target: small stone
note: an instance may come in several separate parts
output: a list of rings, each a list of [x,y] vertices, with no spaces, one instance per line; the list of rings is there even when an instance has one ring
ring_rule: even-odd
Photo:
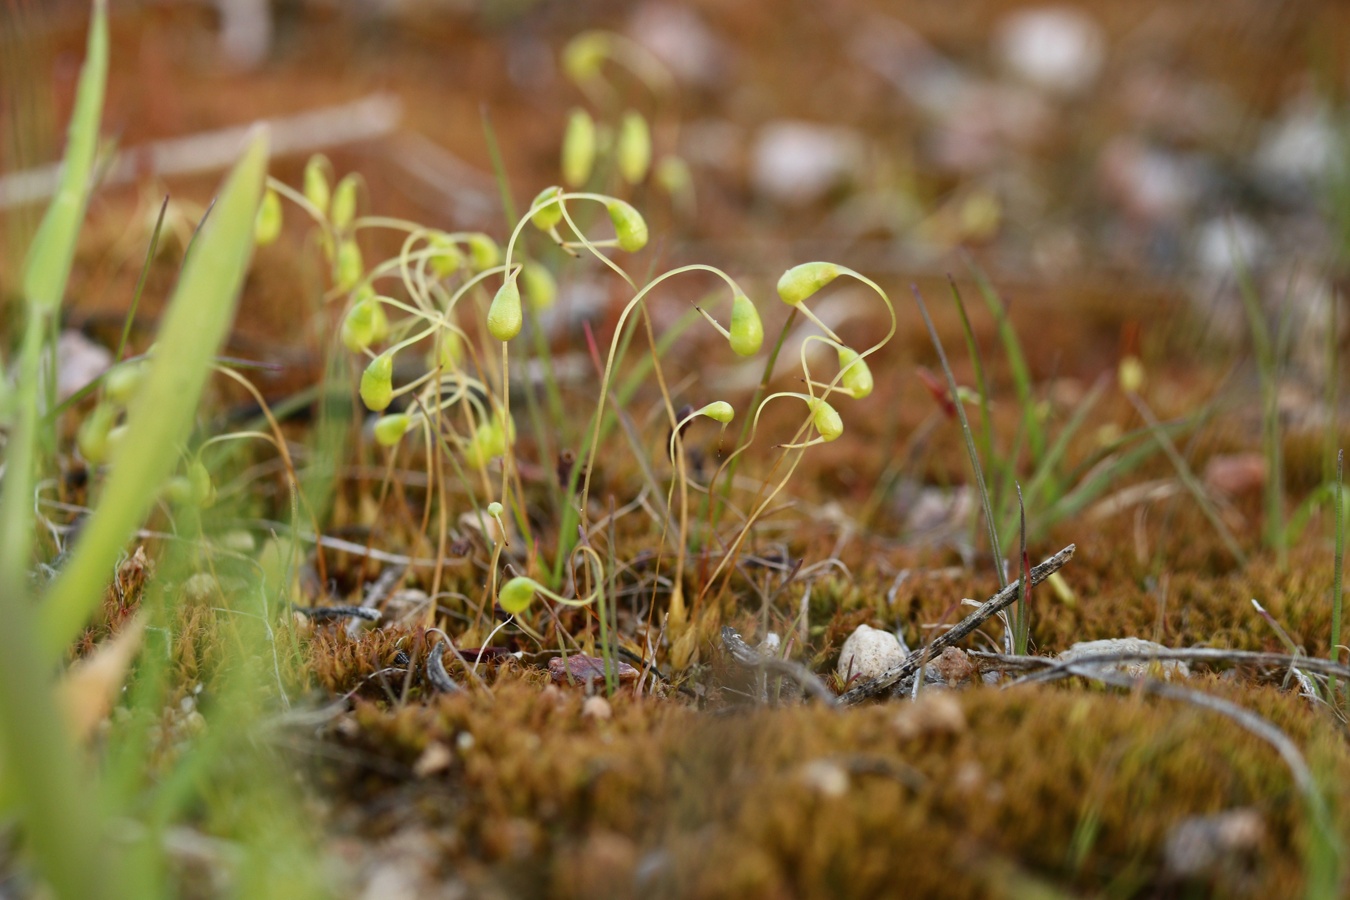
[[[1256,169],[1274,189],[1298,195],[1316,188],[1343,154],[1342,140],[1338,134],[1332,111],[1324,101],[1312,95],[1301,95],[1290,104],[1279,118],[1267,125],[1261,137],[1254,159]]]
[[[804,785],[825,797],[832,798],[843,797],[848,791],[851,782],[848,773],[838,764],[829,760],[819,759],[804,764],[796,771],[797,779]]]
[[[76,329],[62,330],[58,338],[56,351],[57,367],[57,400],[65,400],[104,373],[112,363],[112,353],[106,348],[92,341]],[[44,378],[47,371],[48,356],[43,354]]]
[[[1186,819],[1174,826],[1167,834],[1164,845],[1164,869],[1174,878],[1189,878],[1214,875],[1233,869],[1235,864],[1255,854],[1266,835],[1264,821],[1256,809],[1242,808]]]
[[[928,666],[946,685],[955,685],[969,681],[978,673],[978,669],[967,653],[957,647],[948,647]]]
[[[1058,656],[1059,662],[1073,662],[1082,658],[1126,653],[1135,654],[1155,653],[1171,649],[1157,643],[1134,637],[1126,637],[1076,643]],[[1143,659],[1089,665],[1088,668],[1099,671],[1119,673],[1132,677],[1146,677],[1155,665],[1160,667],[1165,678],[1170,678],[1174,675],[1189,676],[1189,668],[1184,662],[1177,660],[1154,661]]]
[[[1003,19],[996,30],[995,51],[1007,69],[1022,80],[1048,92],[1067,95],[1077,94],[1090,87],[1098,76],[1104,64],[1106,42],[1101,26],[1084,11],[1066,6],[1049,6],[1022,10]]]
[[[1267,474],[1266,458],[1261,453],[1250,452],[1215,456],[1206,463],[1202,477],[1205,488],[1231,498],[1256,492],[1265,485]]]
[[[702,87],[714,87],[726,80],[733,52],[708,26],[698,12],[690,6],[654,0],[639,5],[632,14],[628,28],[630,36],[649,50],[665,64],[681,82]]]
[[[452,753],[447,745],[439,741],[433,741],[423,751],[413,765],[413,774],[419,778],[424,778],[448,768],[453,758]]]
[[[594,681],[604,682],[605,678],[605,663],[603,659],[582,654],[569,654],[565,660],[560,656],[550,660],[548,666],[551,677],[556,684],[579,683],[584,685]],[[617,679],[620,684],[636,683],[640,676],[640,671],[621,661],[615,660],[612,662]]]
[[[1209,219],[1196,228],[1193,249],[1195,263],[1200,272],[1213,279],[1231,279],[1241,271],[1251,272],[1260,268],[1270,251],[1270,243],[1262,229],[1250,219],[1243,216],[1225,215]]]
[[[770,200],[789,206],[806,206],[823,199],[826,194],[844,182],[862,166],[864,151],[862,137],[852,129],[800,121],[781,120],[769,123],[758,131],[752,153],[751,180],[756,190]]]
[[[856,679],[864,682],[880,676],[903,661],[906,655],[895,634],[863,624],[858,626],[844,643],[837,667],[840,678],[847,682]]]
[[[611,705],[603,696],[593,695],[585,700],[582,706],[581,713],[582,717],[602,721],[606,721],[612,718],[613,714]]]
[[[892,721],[892,726],[901,739],[907,741],[931,735],[959,735],[966,730],[967,722],[960,702],[948,691],[936,688],[923,693],[917,701],[906,703],[901,707]]]
[[[1133,221],[1152,225],[1178,222],[1188,215],[1198,202],[1205,172],[1195,159],[1149,144],[1130,136],[1119,136],[1109,142],[1099,156],[1098,173],[1103,192]]]

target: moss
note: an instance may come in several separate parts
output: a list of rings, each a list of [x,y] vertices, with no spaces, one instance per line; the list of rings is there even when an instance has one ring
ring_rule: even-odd
[[[420,784],[423,795],[453,800],[416,806],[419,821],[460,836],[446,851],[446,866],[485,860],[488,883],[567,896],[593,896],[598,886],[659,896],[727,897],[828,896],[984,896],[990,892],[994,861],[1010,861],[1024,874],[1069,891],[1103,891],[1123,876],[1131,894],[1163,891],[1162,844],[1173,825],[1186,818],[1246,806],[1258,810],[1266,831],[1248,881],[1228,883],[1217,873],[1207,890],[1268,896],[1296,894],[1304,877],[1300,856],[1307,838],[1304,812],[1287,770],[1270,747],[1214,713],[1161,701],[1082,688],[977,689],[955,695],[967,724],[956,732],[897,731],[894,705],[838,712],[812,707],[712,716],[681,704],[616,697],[608,722],[583,717],[581,697],[504,679],[493,692],[439,698],[432,704],[389,710],[363,701],[340,730],[345,748],[410,767],[432,741],[456,748],[451,765]],[[1302,701],[1276,689],[1208,677],[1196,686],[1261,712],[1315,754],[1329,784],[1350,776],[1350,760],[1334,729]],[[388,777],[337,764],[326,772],[347,803],[365,803],[389,787]],[[376,821],[359,826],[366,835],[380,831]]]

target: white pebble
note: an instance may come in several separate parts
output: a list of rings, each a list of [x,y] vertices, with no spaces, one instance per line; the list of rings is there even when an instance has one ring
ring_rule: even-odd
[[[865,681],[878,677],[901,662],[906,655],[895,635],[890,632],[863,624],[858,626],[845,642],[839,660],[837,671],[841,678],[846,680],[855,679]]]
[[[1077,94],[1091,86],[1103,67],[1106,43],[1101,26],[1084,11],[1065,6],[1048,6],[1020,11],[1004,19],[996,33],[995,50],[1007,68],[1021,79],[1046,91],[1062,94]]]

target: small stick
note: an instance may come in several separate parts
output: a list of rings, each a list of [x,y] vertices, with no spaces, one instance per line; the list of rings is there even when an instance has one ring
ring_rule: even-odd
[[[1176,661],[1183,662],[1230,663],[1304,670],[1313,674],[1350,678],[1350,666],[1311,656],[1209,648],[1181,648],[1114,652],[1080,657],[1067,661],[1031,656],[1008,656],[980,651],[968,651],[976,659],[989,660],[1009,668],[1032,673],[1007,685],[1050,681],[1072,676],[1074,667],[1099,667],[1122,662]]]
[[[428,657],[426,665],[426,676],[429,683],[441,693],[457,693],[463,690],[449,675],[444,665],[443,658],[447,643],[443,640],[438,640]]]
[[[820,679],[805,666],[792,661],[763,656],[748,646],[740,635],[731,626],[724,626],[722,630],[723,645],[734,662],[743,667],[786,676],[794,680],[809,694],[828,706],[835,706],[837,702],[835,697]]]
[[[381,617],[380,611],[374,609],[358,606],[305,607],[295,605],[294,609],[312,620],[322,622],[345,618],[370,621],[378,621]]]
[[[1140,689],[1147,693],[1167,699],[1186,703],[1223,715],[1248,732],[1270,744],[1281,757],[1290,771],[1296,785],[1304,796],[1314,827],[1334,851],[1338,843],[1324,798],[1300,750],[1293,740],[1270,721],[1256,713],[1229,701],[1194,689],[1177,686],[1155,679],[1132,677],[1086,668],[1082,659],[1066,665],[1069,674],[1093,680],[1123,690]]]
[[[365,595],[359,606],[363,609],[377,614],[373,620],[378,621],[379,615],[378,607],[383,603],[404,574],[406,566],[393,565],[383,571],[375,581],[367,585]],[[358,632],[358,623],[354,621],[348,624],[348,636],[354,638]]]
[[[1005,609],[1018,599],[1021,586],[1019,582],[1014,582],[1001,590],[983,603],[972,613],[952,628],[934,639],[931,643],[907,656],[901,663],[874,679],[857,686],[842,695],[838,701],[843,705],[852,705],[880,695],[905,678],[917,672],[927,659],[935,658],[947,647],[953,645],[975,631],[988,619]],[[1071,544],[1030,570],[1030,584],[1038,585],[1072,559],[1077,545]]]

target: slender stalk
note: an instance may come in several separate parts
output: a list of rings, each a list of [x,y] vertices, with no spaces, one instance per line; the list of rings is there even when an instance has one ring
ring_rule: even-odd
[[[963,435],[982,504],[989,539],[994,560],[997,579],[1001,589],[1006,588],[1008,583],[995,520],[977,449],[975,445],[971,428],[959,395],[957,383],[932,319],[917,285],[912,285],[911,289],[937,353],[947,380],[951,397],[961,423]]]
[[[1344,450],[1337,453],[1335,503],[1335,542],[1334,559],[1330,658],[1334,661],[1339,658],[1343,605],[1343,565],[1345,541],[1344,528],[1343,485],[1343,464]],[[1329,680],[1329,695],[1332,705],[1336,708],[1337,698],[1337,685],[1334,675]]]

